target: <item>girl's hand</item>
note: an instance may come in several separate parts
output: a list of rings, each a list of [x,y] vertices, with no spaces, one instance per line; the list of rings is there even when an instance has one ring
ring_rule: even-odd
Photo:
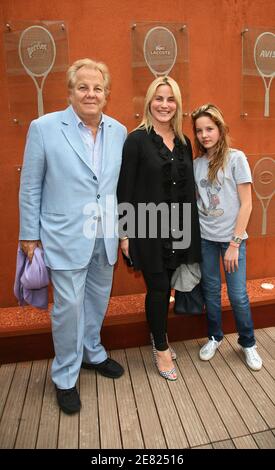
[[[224,260],[224,264],[225,270],[229,273],[233,272],[238,269],[238,262],[239,252],[239,248],[231,245],[229,245],[229,246],[225,253]]]

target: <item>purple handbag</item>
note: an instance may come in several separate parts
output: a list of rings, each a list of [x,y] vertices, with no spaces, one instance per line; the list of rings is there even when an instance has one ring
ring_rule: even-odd
[[[47,309],[48,305],[48,291],[49,277],[47,268],[45,265],[43,257],[43,251],[38,247],[35,249],[32,262],[30,262],[19,245],[17,255],[16,274],[14,288],[14,293],[19,302],[19,305],[24,305],[29,304],[42,309]]]

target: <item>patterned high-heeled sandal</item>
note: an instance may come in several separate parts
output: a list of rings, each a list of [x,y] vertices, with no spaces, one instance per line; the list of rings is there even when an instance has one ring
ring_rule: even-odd
[[[176,360],[177,356],[176,352],[175,351],[169,343],[168,339],[168,335],[166,333],[166,339],[169,349],[171,353],[172,360]]]
[[[168,340],[168,336],[166,333],[166,339],[168,346],[169,349],[171,354],[172,360],[176,360],[177,356],[176,352],[175,351],[171,345],[170,345]],[[154,339],[152,333],[150,333],[150,338],[153,349],[157,349],[155,347]]]
[[[152,334],[150,334],[151,342],[152,344],[153,360],[157,368],[160,375],[167,380],[173,381],[177,380],[177,375],[175,367],[167,371],[163,371],[159,369],[157,357],[157,348],[156,350],[154,339]]]

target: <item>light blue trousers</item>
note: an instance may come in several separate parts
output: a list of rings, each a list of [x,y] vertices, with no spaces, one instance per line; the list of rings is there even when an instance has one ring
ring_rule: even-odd
[[[51,315],[52,331],[55,353],[55,357],[52,364],[52,379],[58,388],[65,389],[74,387],[77,381],[82,361],[89,363],[102,363],[107,357],[105,349],[101,343],[100,332],[110,297],[113,275],[113,267],[108,262],[103,238],[97,238],[91,259],[87,267],[79,270],[50,270],[54,296],[54,304]]]

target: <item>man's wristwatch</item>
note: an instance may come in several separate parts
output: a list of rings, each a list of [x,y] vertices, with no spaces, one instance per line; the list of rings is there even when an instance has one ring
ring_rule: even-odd
[[[232,236],[231,242],[232,241],[235,243],[240,245],[242,243],[243,239],[239,237],[235,236]]]

